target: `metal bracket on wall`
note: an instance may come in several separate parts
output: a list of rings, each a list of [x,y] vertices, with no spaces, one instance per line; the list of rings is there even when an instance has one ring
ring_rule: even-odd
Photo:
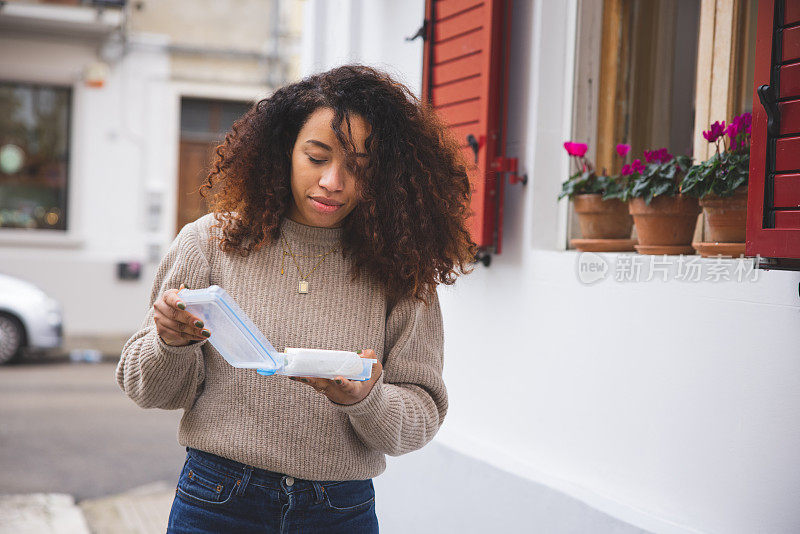
[[[492,163],[491,170],[500,173],[509,174],[509,183],[513,184],[518,183],[522,183],[522,185],[526,185],[528,180],[527,174],[520,176],[518,174],[518,159],[516,158],[496,157]]]
[[[482,263],[485,267],[489,267],[491,260],[491,256],[488,252],[484,251],[480,251],[476,254],[475,261],[477,263]]]
[[[426,39],[428,24],[428,20],[424,20],[422,25],[413,36],[407,37],[404,39],[409,42],[416,40],[418,38]]]

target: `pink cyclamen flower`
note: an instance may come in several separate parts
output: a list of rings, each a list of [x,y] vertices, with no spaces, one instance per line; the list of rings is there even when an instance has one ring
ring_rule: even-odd
[[[585,155],[588,149],[588,145],[584,143],[565,142],[564,147],[570,156],[581,157]]]
[[[747,112],[740,116],[740,126],[748,135],[751,133],[751,129],[752,117],[751,113]]]
[[[729,139],[730,149],[736,150],[739,146],[738,137],[742,131],[742,124],[739,117],[735,117],[733,121],[726,129],[726,133]]]
[[[737,129],[737,133],[745,132],[746,134],[750,134],[751,129],[752,117],[751,113],[745,113],[739,116],[738,116],[733,119],[733,123]]]
[[[621,171],[621,175],[626,176],[633,174],[633,170],[631,164],[627,164],[622,167]]]
[[[641,173],[645,171],[646,169],[640,159],[636,159],[631,163],[632,171],[635,173]]]
[[[751,129],[752,117],[750,113],[745,113],[736,117],[735,117],[726,129],[726,133],[730,141],[730,150],[737,150],[746,147],[749,142],[749,138]]]
[[[724,121],[721,122],[717,121],[711,125],[711,129],[707,131],[703,131],[703,136],[709,143],[714,142],[719,138],[725,133],[726,125]]]
[[[644,151],[645,161],[648,163],[665,163],[669,161],[674,157],[670,154],[666,148],[662,148],[658,150],[648,151]]]
[[[726,129],[726,133],[731,140],[734,140],[740,131],[740,124],[739,117],[736,117],[733,122],[728,125]]]
[[[627,144],[617,144],[616,147],[616,152],[617,152],[619,156],[624,158],[630,151],[631,150],[631,146]]]

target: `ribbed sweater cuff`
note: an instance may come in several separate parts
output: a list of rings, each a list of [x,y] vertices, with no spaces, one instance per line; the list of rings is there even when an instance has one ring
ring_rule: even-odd
[[[374,384],[369,394],[362,400],[354,404],[348,405],[344,405],[332,402],[340,411],[351,416],[360,417],[365,417],[369,419],[378,418],[382,416],[388,406],[387,392],[383,380],[383,372]]]
[[[159,334],[155,331],[156,343],[156,354],[161,358],[171,358],[177,356],[183,356],[194,353],[195,349],[202,346],[207,341],[205,340],[183,346],[174,346],[166,344]]]

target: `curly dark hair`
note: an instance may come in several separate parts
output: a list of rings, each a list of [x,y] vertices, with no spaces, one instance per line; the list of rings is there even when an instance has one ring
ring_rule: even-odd
[[[360,65],[348,64],[283,87],[258,102],[232,126],[223,143],[216,148],[216,158],[200,193],[205,197],[213,189],[210,205],[222,230],[219,245],[223,251],[236,251],[244,255],[279,239],[280,223],[291,205],[291,154],[299,131],[312,113],[322,107],[333,109],[334,117],[331,125],[339,142],[346,148],[348,166],[355,173],[358,204],[343,222],[342,253],[352,260],[351,279],[356,280],[363,272],[375,277],[393,303],[410,296],[427,303],[427,293],[439,283],[454,284],[457,270],[467,274],[478,250],[467,229],[471,188],[459,146],[429,105],[416,98],[409,89],[385,73]],[[362,117],[372,128],[364,143],[368,158],[366,164],[358,164],[352,139],[346,137],[340,125],[349,122],[351,113]]]

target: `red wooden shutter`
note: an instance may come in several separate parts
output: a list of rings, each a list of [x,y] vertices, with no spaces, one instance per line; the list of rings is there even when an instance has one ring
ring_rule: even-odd
[[[800,3],[796,0],[761,0],[759,4],[755,61],[755,80],[750,171],[749,178],[746,254],[750,256],[759,255],[764,258],[760,263],[762,268],[800,269]]]
[[[468,174],[473,187],[472,208],[474,214],[470,222],[471,237],[484,251],[500,253],[502,236],[503,179],[498,179],[498,172],[516,172],[516,159],[505,159],[505,110],[500,108],[505,105],[508,28],[504,31],[504,16],[510,4],[505,0],[426,0],[426,34],[423,63],[423,98],[431,102],[462,147],[469,163]]]

